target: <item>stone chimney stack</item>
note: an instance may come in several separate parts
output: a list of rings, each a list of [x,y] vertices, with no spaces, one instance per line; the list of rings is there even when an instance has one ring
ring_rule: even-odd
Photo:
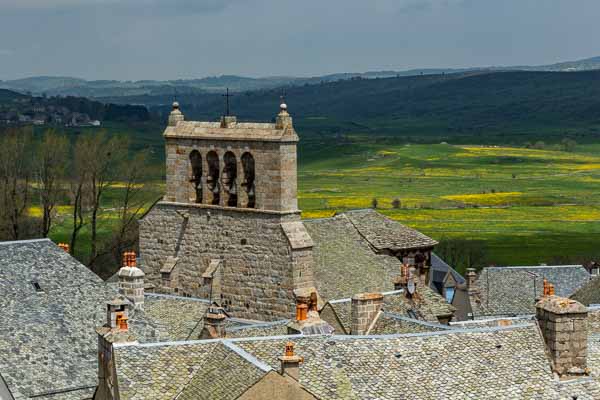
[[[577,301],[552,295],[546,295],[536,304],[536,316],[548,350],[552,360],[554,371],[563,377],[586,375],[588,373],[587,366],[587,340],[588,336],[587,319],[587,308]]]
[[[120,343],[135,342],[135,337],[129,329],[129,315],[131,304],[124,296],[118,296],[107,303],[107,319],[105,325],[96,329],[98,336],[98,384],[96,392],[94,396],[95,399],[114,399],[114,383],[116,380],[114,373],[113,343]]]
[[[143,309],[144,297],[144,272],[136,266],[136,254],[132,251],[123,253],[123,267],[118,271],[119,283],[119,293],[126,297],[133,302],[135,308]]]
[[[475,283],[477,277],[476,270],[473,268],[467,268],[466,279],[467,289],[470,293],[476,290]]]
[[[410,267],[406,264],[402,264],[400,268],[400,275],[395,278],[393,284],[394,282],[394,290],[405,290],[407,286],[409,275],[409,269]]]
[[[351,304],[351,335],[364,335],[368,330],[373,320],[381,310],[383,303],[383,295],[380,293],[361,293],[352,297]]]
[[[168,126],[176,126],[179,121],[184,121],[184,116],[180,110],[179,105],[179,103],[175,101],[172,106],[172,110],[169,116],[168,121]]]
[[[209,307],[205,316],[205,324],[201,333],[200,336],[201,339],[211,339],[224,338],[226,335],[225,323],[227,318],[224,311],[222,307],[212,306]]]
[[[298,381],[299,379],[300,368],[300,364],[303,362],[303,358],[298,356],[294,354],[294,342],[287,342],[285,348],[285,352],[283,356],[279,357],[281,363],[281,367],[280,374],[282,375],[286,374]]]

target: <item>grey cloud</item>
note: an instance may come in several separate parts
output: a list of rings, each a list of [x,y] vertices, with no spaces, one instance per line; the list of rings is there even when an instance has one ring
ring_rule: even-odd
[[[178,11],[182,13],[209,12],[219,11],[224,9],[233,3],[239,2],[236,0],[0,0],[0,9],[15,10],[46,10],[67,9],[74,10],[78,9],[83,10],[87,8],[109,7],[124,10],[136,11],[142,13],[150,9],[157,9],[169,11]]]
[[[600,55],[600,47],[595,39],[600,35],[600,25],[596,20],[600,12],[600,2],[595,0],[370,0],[29,0],[0,0],[0,49],[15,50],[12,54],[1,53],[0,80],[35,75],[67,75],[93,79],[168,79],[201,77],[209,75],[232,74],[256,76],[277,75],[313,76],[327,73],[390,69],[530,64],[541,64]]]

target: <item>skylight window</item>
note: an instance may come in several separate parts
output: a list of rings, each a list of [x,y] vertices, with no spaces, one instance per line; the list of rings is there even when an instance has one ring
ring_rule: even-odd
[[[38,292],[42,292],[43,290],[40,285],[37,281],[31,281],[32,286],[33,286],[37,293]]]

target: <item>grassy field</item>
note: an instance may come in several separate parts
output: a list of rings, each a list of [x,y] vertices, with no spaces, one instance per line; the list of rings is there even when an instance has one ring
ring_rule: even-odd
[[[572,152],[506,147],[476,146],[439,144],[433,145],[395,145],[373,144],[359,138],[352,138],[352,143],[344,143],[308,146],[299,174],[299,202],[305,218],[324,217],[345,209],[371,207],[373,198],[377,198],[380,211],[437,239],[460,238],[485,240],[488,245],[490,262],[501,264],[534,264],[589,257],[600,253],[600,145],[579,146]],[[392,208],[392,200],[400,199],[401,208]]]
[[[312,137],[304,138],[300,150],[299,177],[299,204],[305,218],[326,217],[347,209],[371,207],[375,197],[380,211],[439,240],[457,238],[484,240],[489,247],[489,263],[506,264],[535,264],[584,259],[600,255],[600,143],[577,146],[573,152],[529,149],[520,147],[437,144],[403,144],[398,140],[352,135],[335,140]],[[114,201],[119,195],[119,187],[114,187],[111,192],[101,216],[101,237],[109,237],[115,224]],[[70,207],[59,208],[57,222],[50,235],[56,241],[67,241],[70,233]],[[89,233],[87,225],[81,233],[81,258],[85,260],[89,247]],[[148,198],[149,205],[157,198],[165,187],[162,183],[152,183]],[[156,181],[162,181],[162,161],[156,149],[157,160],[152,167],[156,169]],[[160,148],[154,132],[145,132],[154,146]],[[399,198],[400,208],[394,208],[391,202]],[[34,207],[31,214],[38,212]]]

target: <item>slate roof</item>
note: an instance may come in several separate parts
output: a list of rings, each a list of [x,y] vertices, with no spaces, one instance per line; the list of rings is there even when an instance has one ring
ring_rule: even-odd
[[[305,220],[304,224],[314,243],[313,251],[315,280],[320,296],[325,299],[338,299],[348,297],[360,292],[380,292],[393,290],[393,279],[399,275],[401,263],[397,258],[386,255],[376,254],[367,242],[354,227],[346,215],[342,214],[331,218],[314,220]]]
[[[394,334],[417,333],[430,332],[448,330],[453,328],[442,324],[427,322],[388,312],[382,312],[375,322],[372,330],[367,333],[371,335],[385,335]]]
[[[442,298],[427,287],[419,290],[422,295],[422,300],[418,302],[407,299],[402,291],[385,292],[383,300],[383,311],[401,316],[428,322],[438,323],[438,316],[447,316],[453,312],[454,308],[446,302]],[[345,331],[349,334],[351,333],[351,298],[333,300],[326,304],[333,309]],[[400,333],[401,331],[393,333]]]
[[[10,242],[0,242],[0,306],[2,319],[0,325],[0,374],[15,398],[32,397],[54,399],[73,399],[90,398],[97,384],[97,337],[95,328],[106,323],[106,302],[118,295],[114,285],[108,284],[49,240],[41,240]],[[134,311],[130,317],[131,332],[142,342],[181,340],[192,338],[201,331],[204,313],[209,301],[173,296],[146,294],[144,311]],[[39,292],[32,282],[39,283]]]
[[[140,341],[156,341],[167,340],[174,341],[198,339],[203,327],[204,317],[207,309],[211,304],[209,300],[167,295],[147,293],[144,297],[144,303],[143,312],[134,311],[132,325],[135,332],[136,321],[140,320],[152,325],[156,329],[156,334],[146,338],[138,332],[136,334]]]
[[[388,250],[394,251],[426,248],[435,246],[438,242],[416,230],[408,227],[383,215],[371,209],[348,211],[344,213],[359,232],[377,251]]]
[[[46,395],[46,399],[64,397],[60,392],[69,392],[74,398],[84,398],[97,383],[97,341],[95,328],[105,320],[105,303],[116,295],[113,290],[105,286],[100,278],[49,240],[0,243],[0,306],[2,318],[0,325],[0,373],[15,398],[23,398],[57,392],[55,396]],[[32,281],[39,283],[40,291],[36,291]]]
[[[321,399],[458,399],[473,398],[515,399],[520,398],[557,399],[561,390],[558,382],[554,380],[538,328],[532,324],[504,328],[491,328],[471,330],[454,330],[420,334],[381,336],[305,336],[293,338],[296,354],[305,358],[300,368],[300,383],[309,391]],[[279,364],[278,357],[289,338],[266,338],[262,340],[234,340],[234,344],[276,369]],[[591,387],[598,388],[598,383],[590,382]]]
[[[554,378],[539,329],[534,323],[525,322],[506,327],[440,330],[434,332],[372,336],[298,335],[153,344],[116,344],[114,354],[121,399],[234,399],[247,390],[269,372],[280,368],[280,357],[288,340],[294,343],[295,353],[304,358],[300,368],[300,384],[319,399],[484,399],[571,399],[588,400],[600,398],[600,335],[591,335],[588,347],[588,365],[591,369],[591,377],[562,382]]]
[[[343,212],[330,218],[305,220],[304,225],[313,241],[313,255],[315,262],[314,274],[319,295],[325,299],[339,299],[363,292],[380,292],[393,290],[393,280],[400,274],[401,261],[395,257],[387,254],[387,250],[422,248],[429,248],[436,244],[436,241],[377,212],[369,209]],[[442,270],[446,273],[450,267],[442,261],[437,264],[435,271]],[[456,274],[459,281],[464,279]]]
[[[582,265],[569,265],[567,266],[544,266],[492,267],[484,268],[480,273],[476,282],[478,293],[470,295],[471,305],[475,318],[490,315],[510,315],[531,314],[535,313],[535,298],[540,296],[543,292],[543,280],[546,279],[555,286],[556,296],[569,297],[579,288],[585,285],[590,279],[590,275]]]
[[[290,320],[281,320],[278,321],[245,325],[226,329],[226,336],[229,338],[252,337],[286,335],[288,332],[287,326],[290,322]]]
[[[587,306],[591,304],[600,304],[600,276],[595,276],[575,291],[570,297],[574,299]]]
[[[439,293],[442,293],[443,286],[445,277],[449,271],[458,284],[465,284],[466,280],[453,268],[437,255],[432,252],[431,255],[430,282],[430,287],[435,290]]]
[[[258,361],[238,347],[232,346],[228,341],[210,340],[157,344],[135,345],[127,344],[123,345],[117,344],[114,349],[118,385],[121,398],[134,400],[157,399],[235,399],[244,392],[269,371],[270,367]]]

